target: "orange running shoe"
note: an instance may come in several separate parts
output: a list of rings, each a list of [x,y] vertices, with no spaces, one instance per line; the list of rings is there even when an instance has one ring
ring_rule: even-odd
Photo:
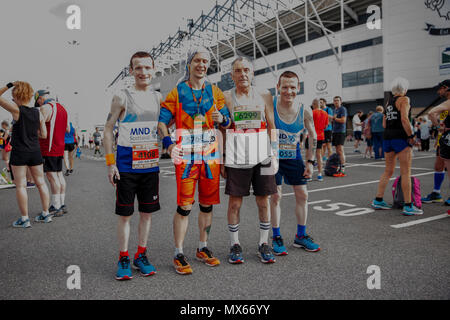
[[[220,260],[213,256],[212,252],[206,247],[205,247],[200,250],[198,248],[196,254],[196,259],[200,261],[201,261],[207,265],[212,267],[217,266],[220,264]]]
[[[179,274],[183,275],[192,274],[193,271],[191,267],[187,261],[186,258],[183,254],[179,253],[174,259],[174,263],[175,271]]]
[[[333,174],[333,177],[345,177],[346,175],[346,174],[342,172],[338,172],[338,173]]]

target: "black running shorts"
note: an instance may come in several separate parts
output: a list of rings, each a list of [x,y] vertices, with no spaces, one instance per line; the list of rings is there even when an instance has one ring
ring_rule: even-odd
[[[69,144],[65,144],[65,150],[70,152],[74,151],[75,147],[75,143],[71,143]]]
[[[345,141],[346,138],[345,133],[333,133],[332,136],[332,146],[335,146],[344,145]]]
[[[159,195],[159,172],[150,172],[148,173],[120,173],[120,180],[117,181],[116,190],[116,214],[122,216],[131,216],[134,211],[134,203],[137,195],[139,212],[146,213],[151,213],[160,210]]]
[[[63,157],[57,157],[49,156],[45,156],[44,158],[43,156],[44,162],[44,172],[62,172],[62,169]]]
[[[11,152],[10,161],[10,165],[15,166],[31,166],[29,167],[41,165],[43,163],[43,159],[40,151],[32,152],[18,152],[13,149]]]
[[[250,185],[253,185],[254,196],[266,196],[277,193],[277,189],[275,175],[261,175],[261,167],[270,167],[270,163],[266,165],[259,164],[251,168],[240,169],[238,168],[225,167],[227,176],[225,190],[225,194],[238,197],[241,197],[250,195]]]

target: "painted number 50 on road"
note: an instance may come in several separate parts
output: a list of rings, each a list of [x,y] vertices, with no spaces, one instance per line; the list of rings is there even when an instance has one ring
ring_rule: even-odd
[[[376,211],[370,208],[359,208],[355,205],[342,202],[333,203],[322,205],[317,205],[313,207],[314,210],[328,212],[333,212],[337,215],[347,217],[356,216],[371,213]],[[330,202],[332,200],[322,200],[315,203]],[[343,209],[348,208],[350,209]]]

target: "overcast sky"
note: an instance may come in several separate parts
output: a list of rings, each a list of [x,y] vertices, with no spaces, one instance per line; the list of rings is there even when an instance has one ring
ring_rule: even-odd
[[[215,4],[215,0],[80,0],[73,1],[48,0],[16,0],[2,2],[0,13],[0,85],[5,84],[10,81],[19,80],[29,81],[35,90],[48,87],[66,107],[74,120],[78,112],[80,127],[90,129],[94,124],[104,124],[109,107],[105,92],[106,88],[128,62],[131,55],[138,50],[149,50],[171,35],[175,34],[179,27],[186,24],[186,18],[197,19],[203,10],[207,14]],[[66,23],[68,16],[66,10],[71,3],[81,7],[81,30],[67,30]],[[11,119],[9,114],[0,107],[0,120]],[[76,40],[81,44],[77,46],[69,45],[68,41]]]

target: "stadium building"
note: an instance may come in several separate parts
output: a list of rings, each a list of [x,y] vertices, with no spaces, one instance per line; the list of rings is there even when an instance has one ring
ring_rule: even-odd
[[[148,51],[155,59],[157,72],[152,85],[165,96],[173,87],[184,72],[184,60],[187,49],[193,45],[203,45],[209,49],[211,56],[211,65],[208,73],[210,82],[216,84],[224,91],[234,86],[230,74],[231,63],[236,55],[244,55],[253,59],[255,70],[255,85],[269,89],[274,93],[278,76],[284,71],[289,70],[297,72],[302,80],[300,94],[304,104],[309,106],[315,97],[324,98],[331,104],[333,96],[341,95],[350,115],[361,109],[366,113],[381,104],[390,89],[390,84],[398,75],[411,81],[409,95],[415,116],[438,102],[434,87],[438,82],[450,77],[450,0],[276,0],[227,0],[217,4],[206,14],[202,13],[197,20],[189,20],[185,29],[180,28],[175,34]],[[128,70],[126,66],[111,84],[112,88],[124,81],[129,84]]]

